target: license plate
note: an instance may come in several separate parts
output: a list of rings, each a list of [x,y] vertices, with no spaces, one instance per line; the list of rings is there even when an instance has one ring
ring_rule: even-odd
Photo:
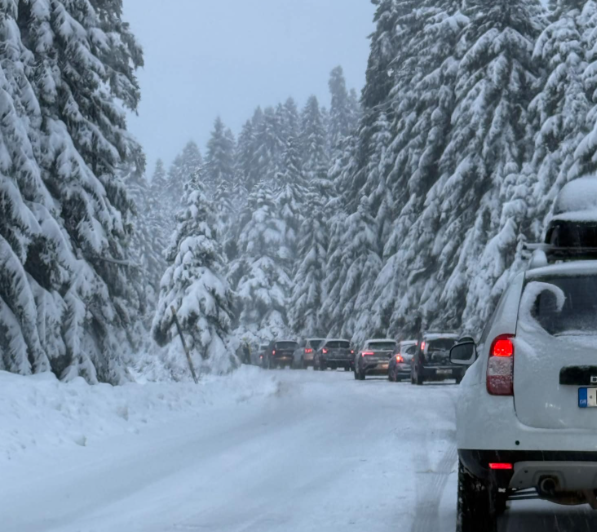
[[[387,369],[389,368],[389,364],[387,363],[383,363],[385,364],[379,364],[380,369]]]
[[[593,408],[597,407],[597,388],[579,388],[578,400],[580,408]]]
[[[441,370],[437,370],[436,373],[438,375],[452,375],[453,371],[454,370],[439,369]]]

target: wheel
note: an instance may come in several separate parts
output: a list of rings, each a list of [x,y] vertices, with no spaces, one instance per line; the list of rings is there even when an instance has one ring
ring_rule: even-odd
[[[460,377],[456,379],[456,385],[460,385],[460,384],[462,381],[462,377]]]
[[[359,380],[359,378],[357,374],[356,370],[353,370],[354,378],[355,380]]]
[[[349,366],[345,366],[344,368],[345,372],[346,372],[350,371],[350,367]]]
[[[360,371],[358,372],[359,378],[359,380],[363,381],[366,380],[366,375],[364,371]]]
[[[466,471],[461,463],[459,463],[458,480],[457,532],[497,532],[497,517],[496,506],[497,490],[489,489],[488,485],[483,481],[472,476]]]
[[[414,378],[414,384],[419,386],[423,385],[424,381],[423,377],[421,376],[420,375],[418,371],[416,371]]]
[[[397,382],[398,380],[397,376],[395,375],[390,371],[388,371],[388,380],[391,382]]]

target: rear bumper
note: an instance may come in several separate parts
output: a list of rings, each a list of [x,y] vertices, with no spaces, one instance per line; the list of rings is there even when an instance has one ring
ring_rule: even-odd
[[[438,380],[461,379],[465,376],[466,368],[462,366],[423,366],[421,369],[422,376],[427,380]]]
[[[523,489],[532,488],[539,488],[542,480],[546,478],[555,479],[558,489],[562,491],[590,490],[597,489],[597,452],[559,451],[517,451],[459,450],[459,457],[465,469],[475,477],[486,480],[490,479],[499,488]],[[500,470],[496,471],[489,468],[489,463],[506,463],[514,465],[512,470]]]

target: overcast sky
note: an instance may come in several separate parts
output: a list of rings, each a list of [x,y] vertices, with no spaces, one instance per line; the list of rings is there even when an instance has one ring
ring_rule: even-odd
[[[130,129],[146,149],[150,176],[156,159],[161,156],[168,165],[189,139],[194,139],[203,150],[216,116],[220,115],[226,124],[237,134],[256,106],[274,105],[292,95],[302,107],[309,94],[316,94],[325,105],[329,104],[327,83],[329,72],[338,64],[344,67],[348,86],[360,90],[364,83],[369,46],[367,37],[373,30],[374,7],[369,0],[124,0],[126,18],[144,48],[146,65],[138,74],[141,85],[142,99],[138,116],[129,120]]]

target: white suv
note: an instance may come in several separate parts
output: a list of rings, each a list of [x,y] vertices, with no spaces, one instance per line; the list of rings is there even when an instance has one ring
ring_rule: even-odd
[[[596,510],[597,470],[597,260],[588,260],[541,266],[517,275],[503,295],[492,318],[488,323],[477,345],[469,338],[461,340],[450,352],[452,362],[470,367],[461,385],[461,393],[457,406],[457,441],[460,461],[459,468],[458,532],[476,532],[495,529],[498,514],[504,511],[508,500],[539,498],[566,505],[588,503]]]

